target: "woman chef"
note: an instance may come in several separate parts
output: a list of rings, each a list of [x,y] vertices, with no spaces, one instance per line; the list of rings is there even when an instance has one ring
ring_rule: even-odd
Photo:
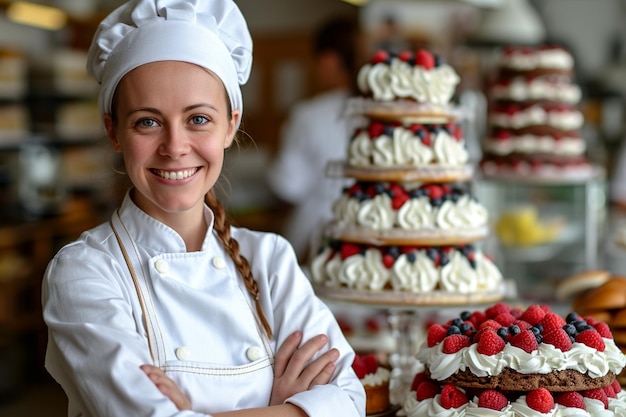
[[[78,240],[62,248],[47,267],[43,287],[44,318],[50,332],[45,366],[68,394],[69,416],[111,417],[144,416],[364,416],[365,402],[363,387],[351,368],[354,355],[328,308],[316,298],[287,241],[276,235],[231,227],[213,189],[221,171],[225,151],[233,141],[243,114],[240,85],[247,80],[252,62],[252,44],[245,20],[232,0],[134,0],[118,8],[99,25],[88,54],[88,68],[101,85],[99,105],[113,150],[121,153],[132,187],[110,221],[84,233]]]

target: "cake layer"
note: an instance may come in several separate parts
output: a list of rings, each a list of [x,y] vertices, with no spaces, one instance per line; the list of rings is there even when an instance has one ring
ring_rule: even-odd
[[[337,241],[331,241],[314,259],[310,265],[313,283],[330,287],[344,287],[356,289],[381,291],[390,290],[421,293],[437,290],[454,293],[468,293],[497,290],[502,283],[502,275],[490,259],[472,245],[441,247],[393,246],[373,246]]]
[[[586,150],[586,144],[583,138],[576,132],[557,133],[551,132],[547,129],[527,129],[516,131],[499,129],[492,132],[483,142],[483,149],[485,153],[501,156],[506,156],[514,154],[543,155],[554,155],[558,157],[580,156],[584,154]]]
[[[504,48],[500,54],[497,61],[497,65],[501,68],[511,71],[524,72],[546,71],[555,72],[571,72],[574,67],[574,59],[570,52],[558,45],[545,45],[533,48],[525,46],[509,46]]]
[[[488,116],[490,125],[497,128],[516,129],[521,129],[534,126],[544,126],[559,131],[571,131],[579,129],[583,126],[584,118],[581,112],[572,106],[566,105],[547,103],[534,103],[528,104],[504,103],[498,105],[491,109]]]
[[[532,101],[545,101],[562,103],[573,105],[580,102],[582,95],[579,85],[571,84],[569,77],[563,77],[551,75],[545,75],[532,78],[518,77],[510,79],[500,79],[489,87],[489,94],[492,99],[521,102]]]

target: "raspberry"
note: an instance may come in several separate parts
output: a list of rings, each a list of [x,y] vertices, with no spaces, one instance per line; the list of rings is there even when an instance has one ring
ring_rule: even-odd
[[[584,401],[584,397],[578,392],[573,391],[571,392],[565,392],[555,395],[555,402],[565,407],[576,408],[587,410]]]
[[[562,328],[566,323],[564,319],[557,314],[552,312],[545,314],[543,319],[539,323],[543,328],[545,333],[553,330],[558,328]]]
[[[375,355],[373,354],[368,354],[364,356],[363,355],[362,360],[366,367],[367,371],[368,374],[373,373],[371,374],[376,373],[376,372],[378,368],[378,361]]]
[[[533,352],[534,350],[538,349],[538,343],[536,338],[532,331],[528,330],[523,330],[518,334],[510,338],[510,344],[523,350],[529,353]]]
[[[447,334],[447,330],[443,326],[439,324],[434,324],[428,328],[427,341],[428,347],[432,347],[441,342],[445,338]]]
[[[617,379],[614,379],[611,385],[612,385],[615,392],[617,395],[620,391],[621,393],[622,388],[621,385]]]
[[[454,408],[458,408],[467,403],[468,401],[466,395],[452,384],[446,384],[443,388],[441,394],[441,406],[446,409]]]
[[[496,330],[503,326],[498,322],[492,319],[488,319],[481,323],[479,327],[479,330],[484,328],[487,327],[492,328]]]
[[[416,389],[416,398],[418,401],[422,401],[426,399],[432,398],[441,392],[440,386],[434,382],[430,380],[425,380],[418,385]]]
[[[486,329],[480,338],[477,345],[477,349],[478,353],[486,355],[491,356],[496,354],[503,350],[505,346],[505,342],[501,337],[497,335],[496,331],[490,329]]]
[[[410,198],[409,194],[401,187],[394,184],[395,186],[391,188],[393,192],[392,203],[392,208],[395,210],[399,210],[405,202],[409,200]]]
[[[363,379],[367,374],[367,367],[362,358],[360,355],[356,355],[352,364],[352,367],[356,374],[359,379]]]
[[[435,59],[431,53],[423,49],[419,49],[415,55],[415,59],[416,65],[422,66],[427,70],[432,69],[435,65]]]
[[[569,351],[572,347],[572,343],[570,338],[568,334],[563,329],[559,328],[548,332],[543,334],[543,342],[553,345],[558,349],[559,349],[563,352]]]
[[[585,330],[579,333],[575,338],[576,342],[582,343],[599,351],[602,352],[605,350],[605,345],[604,341],[601,336],[600,333],[595,330],[589,329],[591,330]]]
[[[368,133],[371,139],[373,139],[377,138],[383,134],[385,129],[385,128],[384,124],[380,122],[374,121],[369,125],[368,129]]]
[[[429,379],[428,378],[425,372],[420,372],[415,375],[412,382],[410,391],[417,391],[417,388],[421,382],[422,382]]]
[[[538,412],[543,413],[547,413],[554,408],[554,400],[552,394],[545,388],[542,387],[535,390],[529,392],[526,397],[526,402],[529,407]]]
[[[595,328],[601,336],[601,337],[609,339],[613,339],[613,337],[612,333],[608,324],[604,322],[599,322],[595,325],[594,326]]]
[[[408,62],[412,60],[413,56],[412,52],[408,51],[403,51],[398,54],[398,58],[403,61],[406,62]]]
[[[600,401],[604,404],[604,408],[607,409],[608,407],[608,398],[604,390],[597,388],[599,389],[594,389],[582,391],[581,394],[585,397],[592,399],[594,399]]]
[[[516,319],[515,318],[514,316],[509,313],[501,313],[492,319],[499,323],[503,326],[507,327],[514,323]]]
[[[608,385],[608,386],[603,387],[603,389],[607,396],[607,398],[616,398],[617,396],[615,391],[612,385]]]
[[[382,262],[384,266],[388,269],[391,269],[395,263],[396,259],[392,255],[388,254],[384,254],[386,255],[383,255]]]
[[[525,321],[533,325],[534,325],[540,322],[546,314],[540,305],[535,304],[528,307],[521,315],[520,319]]]
[[[378,50],[373,56],[371,59],[371,63],[374,64],[385,62],[388,58],[389,60],[389,53],[383,50]]]
[[[530,328],[531,326],[531,324],[523,320],[519,319],[518,319],[514,321],[513,324],[518,326],[521,330],[525,330]]]
[[[499,302],[492,306],[487,308],[484,313],[488,316],[487,317],[492,319],[501,313],[510,313],[511,309],[508,305],[502,302]]]
[[[358,245],[350,243],[343,243],[340,250],[342,259],[344,260],[349,257],[357,254],[361,252],[361,249]]]
[[[462,349],[471,345],[471,341],[469,337],[464,335],[457,334],[453,334],[446,337],[443,342],[442,352],[448,354],[456,353]]]
[[[478,407],[491,409],[495,410],[500,411],[508,405],[508,401],[504,394],[495,390],[488,389],[484,391],[479,395],[478,400]]]

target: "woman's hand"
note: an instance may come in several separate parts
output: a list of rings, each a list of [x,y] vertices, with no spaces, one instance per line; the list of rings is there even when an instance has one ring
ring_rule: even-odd
[[[178,410],[191,410],[191,405],[190,400],[186,397],[173,380],[166,376],[166,374],[160,368],[149,365],[142,365],[141,368],[156,386],[162,394],[166,396],[177,406]]]
[[[309,362],[317,352],[321,350],[328,342],[327,336],[323,335],[316,336],[299,347],[302,340],[302,332],[298,331],[289,336],[277,352],[275,359],[274,380],[270,402],[270,405],[278,405],[294,394],[308,390],[315,385],[323,385],[329,382],[335,369],[335,362],[339,356],[339,350],[331,349],[310,363]]]

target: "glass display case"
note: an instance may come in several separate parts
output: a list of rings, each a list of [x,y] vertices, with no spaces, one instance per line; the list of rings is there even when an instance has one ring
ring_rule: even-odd
[[[597,268],[601,265],[601,237],[605,235],[607,212],[606,184],[604,171],[596,167],[591,175],[582,178],[568,179],[513,178],[479,177],[475,184],[476,195],[489,210],[493,232],[485,243],[487,253],[491,253],[506,278],[515,280],[520,297],[536,300],[553,301],[555,285],[562,279],[579,271]]]

